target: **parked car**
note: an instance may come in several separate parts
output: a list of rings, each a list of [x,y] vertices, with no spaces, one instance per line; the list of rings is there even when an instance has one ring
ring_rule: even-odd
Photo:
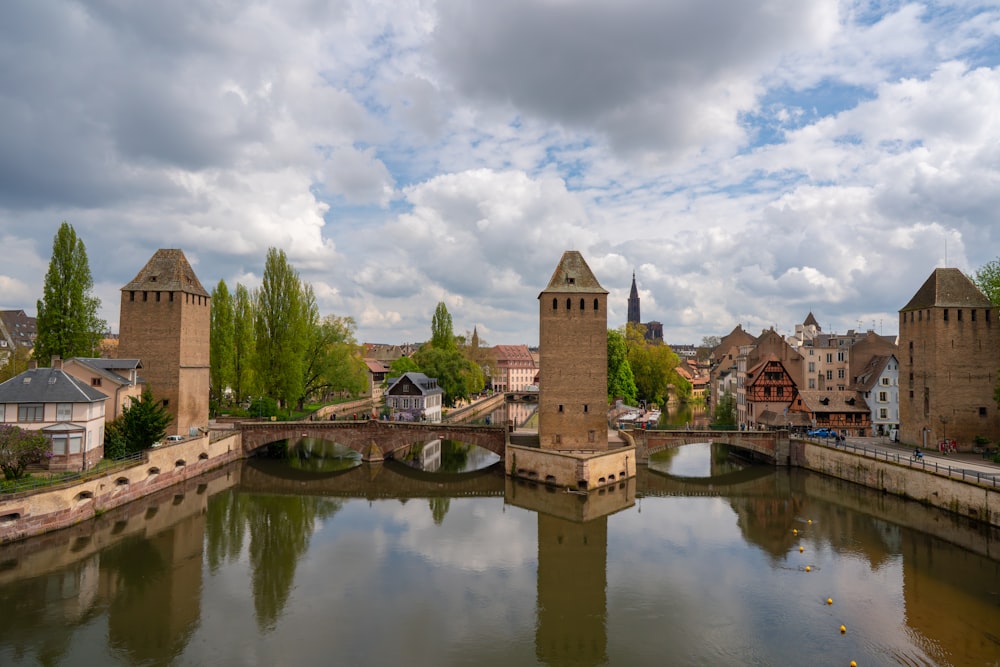
[[[826,428],[813,429],[815,430],[808,431],[807,435],[811,437],[816,437],[825,438],[836,437],[837,433],[834,429]]]
[[[176,442],[180,442],[184,440],[184,436],[180,435],[170,435],[165,438],[165,442],[169,443]]]

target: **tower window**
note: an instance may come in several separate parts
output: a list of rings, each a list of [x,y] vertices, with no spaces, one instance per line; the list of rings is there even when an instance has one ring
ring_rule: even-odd
[[[980,417],[986,417],[987,415],[987,411],[986,407],[979,407],[978,411]]]
[[[957,311],[957,317],[958,321],[962,321],[963,320],[962,311],[963,310],[959,309]]]
[[[558,301],[557,298],[553,298],[552,302],[552,306],[553,310],[557,310],[558,305]]]
[[[144,291],[143,292],[143,300],[144,302],[148,301],[148,292]]]
[[[571,310],[571,300],[572,299],[568,298],[566,300],[566,308],[567,310]]]
[[[949,310],[944,308],[943,313],[943,317],[944,321],[948,321],[949,319]]]
[[[135,298],[135,291],[130,291],[130,301],[134,302]]]
[[[160,302],[161,300],[161,294],[158,290],[156,293],[156,302]]]
[[[588,408],[589,408],[588,404],[584,404],[583,407],[583,411],[585,414],[589,412]]]
[[[558,411],[559,413],[563,413],[564,409],[564,407],[561,403],[558,407]]]
[[[599,301],[596,297],[593,302],[593,308],[595,311],[599,310]]]
[[[581,298],[580,301],[580,309],[582,312],[585,308],[585,302],[583,298]]]
[[[971,321],[975,322],[976,320],[976,311],[975,309],[971,309],[970,314],[971,312]]]
[[[174,294],[173,292],[169,292],[169,299],[168,297],[169,302],[173,302],[174,298]]]

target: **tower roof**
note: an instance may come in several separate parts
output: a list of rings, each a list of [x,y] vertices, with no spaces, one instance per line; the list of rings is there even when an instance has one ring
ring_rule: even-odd
[[[607,290],[603,289],[579,251],[570,250],[565,251],[548,284],[543,293],[599,293],[608,294]]]
[[[819,330],[819,324],[815,318],[812,312],[810,311],[805,319],[803,323],[804,326],[814,326]]]
[[[907,311],[933,307],[981,307],[990,308],[992,305],[990,301],[963,272],[955,268],[937,268],[901,311]]]
[[[630,293],[630,298],[638,298],[637,283],[636,285],[635,273],[633,272],[631,288]]]
[[[179,291],[209,297],[209,293],[204,289],[181,249],[158,249],[133,280],[122,288],[122,290]]]

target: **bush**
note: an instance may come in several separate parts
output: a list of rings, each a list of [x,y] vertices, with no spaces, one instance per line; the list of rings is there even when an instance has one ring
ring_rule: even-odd
[[[991,444],[990,439],[986,437],[981,435],[974,436],[974,441],[975,445],[980,446],[985,446]]]

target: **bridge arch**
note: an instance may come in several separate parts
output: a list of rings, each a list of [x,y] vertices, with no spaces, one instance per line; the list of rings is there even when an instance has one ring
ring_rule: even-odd
[[[688,444],[711,442],[724,444],[751,452],[777,465],[787,465],[789,454],[789,439],[787,431],[718,431],[714,430],[700,431],[676,430],[672,431],[662,430],[636,430],[630,432],[637,442],[644,445],[647,456],[658,452]]]
[[[506,446],[506,430],[502,427],[494,427],[437,423],[388,422],[377,420],[359,421],[313,422],[240,422],[237,426],[241,433],[243,450],[249,456],[267,444],[286,439],[292,441],[305,437],[331,440],[360,453],[365,461],[371,461],[394,457],[399,453],[405,453],[413,444],[438,439],[447,439],[468,442],[488,450],[504,458]]]

